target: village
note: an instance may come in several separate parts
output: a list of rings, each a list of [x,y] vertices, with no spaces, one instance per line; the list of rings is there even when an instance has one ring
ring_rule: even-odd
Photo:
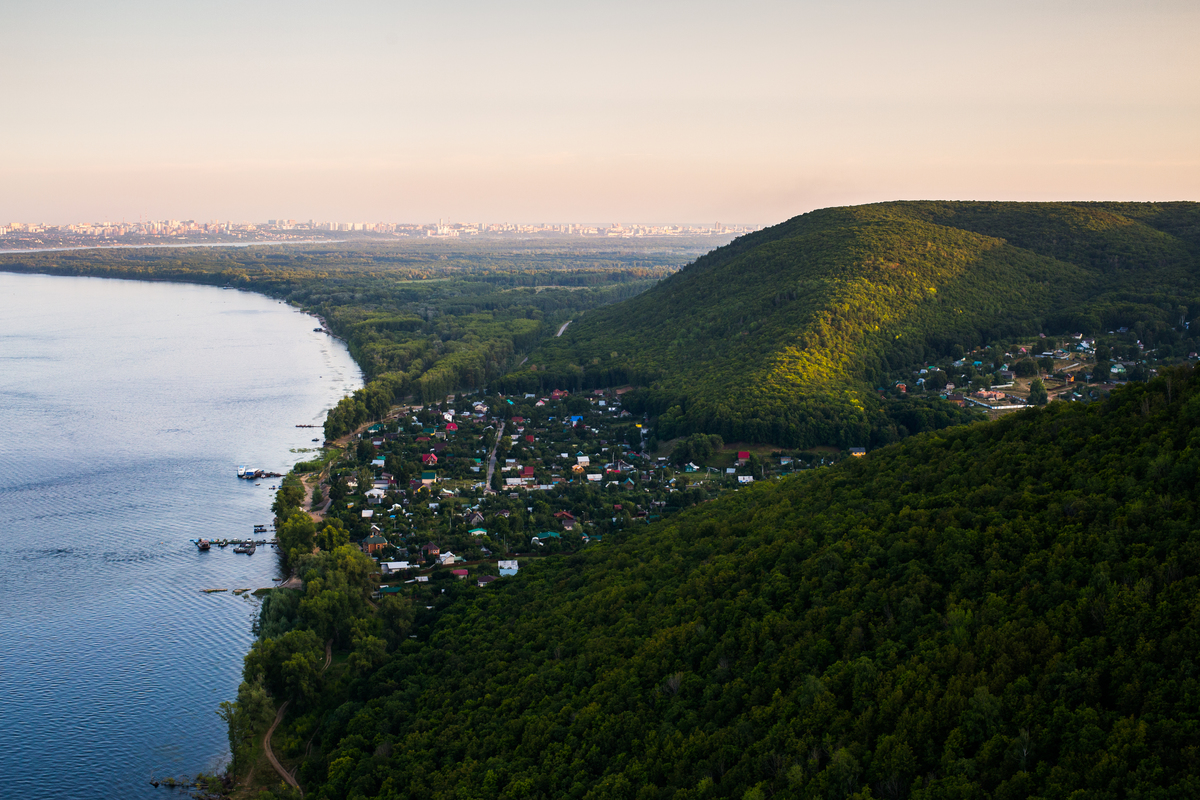
[[[911,390],[937,393],[957,406],[977,408],[992,417],[1053,400],[1084,402],[1100,399],[1117,386],[1130,380],[1145,381],[1155,374],[1156,356],[1128,328],[1122,327],[1102,336],[1088,336],[1078,333],[1057,339],[1048,339],[1043,335],[1036,340],[982,347],[939,364],[931,363],[913,371],[914,379],[894,381],[892,394],[906,394]],[[1191,352],[1186,358],[1194,361],[1198,354]]]
[[[813,452],[790,456],[764,445],[721,445],[699,464],[668,456],[669,448],[655,444],[646,420],[620,407],[623,388],[576,394],[556,390],[544,396],[448,396],[443,403],[395,408],[387,418],[340,442],[346,448],[318,474],[304,475],[306,484],[318,488],[313,507],[316,519],[337,520],[379,565],[379,595],[413,591],[442,580],[469,580],[480,586],[516,573],[523,562],[553,554],[574,552],[635,531],[637,527],[753,482],[785,476],[795,470],[828,465],[851,453]]]
[[[437,581],[467,580],[481,587],[517,573],[522,563],[554,554],[575,552],[637,531],[638,526],[751,484],[865,455],[866,448],[819,448],[787,453],[767,445],[726,444],[717,440],[700,456],[688,458],[689,449],[655,441],[649,420],[622,408],[621,397],[630,387],[575,393],[556,390],[542,396],[450,395],[441,403],[394,408],[387,418],[345,438],[320,473],[307,475],[317,519],[336,520],[379,565],[379,595],[425,590],[437,593]],[[934,394],[995,416],[1038,403],[1039,385],[1047,400],[1099,400],[1119,382],[1149,377],[1152,356],[1123,328],[1102,339],[1080,335],[987,347],[914,370],[913,382],[897,381],[880,395]]]

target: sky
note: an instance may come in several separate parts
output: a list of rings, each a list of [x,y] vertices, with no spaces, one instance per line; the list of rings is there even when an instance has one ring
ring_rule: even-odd
[[[819,207],[901,199],[1114,200],[1200,200],[1200,4],[1193,0],[1083,1],[867,0],[564,2],[444,0],[440,3],[180,0],[6,0],[0,40],[0,223],[168,219],[261,221],[272,218],[376,222],[669,222],[770,224]]]

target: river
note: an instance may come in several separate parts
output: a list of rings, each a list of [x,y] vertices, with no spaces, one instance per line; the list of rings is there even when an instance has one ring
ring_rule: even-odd
[[[0,542],[0,798],[166,798],[148,779],[218,769],[229,750],[217,704],[235,697],[258,600],[202,590],[269,587],[279,574],[277,557],[269,546],[248,557],[216,548],[200,553],[189,539],[250,536],[254,524],[270,523],[273,478],[256,483],[235,478],[239,463],[284,473],[322,432],[296,424],[320,425],[329,406],[361,384],[361,374],[341,342],[313,330],[314,320],[270,298],[234,290],[178,284],[0,273]]]

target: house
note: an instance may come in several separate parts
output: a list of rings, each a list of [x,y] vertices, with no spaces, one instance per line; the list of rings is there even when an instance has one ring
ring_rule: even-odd
[[[738,478],[738,484],[747,484],[753,482],[754,480],[753,476],[739,475]]]
[[[482,513],[478,511],[473,511],[466,516],[466,523],[467,525],[476,527],[480,525],[484,522],[484,517]]]
[[[373,518],[374,510],[363,510],[361,513],[361,519],[369,519]]]
[[[482,576],[477,579],[477,586],[481,588],[486,586],[495,581],[499,579],[495,576],[487,575],[486,576]]]
[[[380,562],[381,573],[386,576],[391,574],[408,570],[415,567],[407,561],[394,561],[390,562]]]
[[[487,530],[483,528],[475,528],[468,531],[469,534],[473,536],[487,536]]]
[[[421,460],[423,465],[432,466],[438,464],[438,459],[436,453],[421,454]]]
[[[430,471],[421,472],[421,477],[420,479],[422,486],[429,486],[437,481],[437,476],[436,472]]]
[[[849,450],[849,454],[854,457],[864,457],[866,454],[866,448],[862,447],[850,447]]]
[[[530,479],[534,478],[535,470],[533,466],[525,466],[522,470],[522,478]]]
[[[454,563],[459,558],[450,551],[446,551],[438,556],[438,563],[441,565],[445,565]]]
[[[576,517],[566,510],[554,513],[554,517],[559,520],[566,530],[572,530],[576,523]]]
[[[439,546],[431,542],[421,548],[421,553],[427,557],[435,558],[440,555],[440,550]]]
[[[535,437],[531,434],[527,434],[524,438],[525,442],[530,443],[534,443],[535,441]]]
[[[379,488],[375,488],[366,492],[366,496],[368,503],[375,504],[381,503],[385,494],[384,490]]]
[[[740,465],[745,463],[749,461],[750,457],[749,451],[737,451],[737,463]]]
[[[378,534],[373,534],[362,541],[362,548],[368,555],[372,555],[390,544],[385,538]]]
[[[551,392],[550,397],[553,400],[559,400],[569,395],[569,392],[564,391],[555,389]]]
[[[460,580],[468,577],[469,573],[468,569],[460,569],[452,569],[450,573]]]
[[[517,574],[519,566],[517,560],[500,560],[498,563],[499,571],[501,576],[512,576]]]
[[[457,424],[453,422],[449,422],[446,426],[446,431],[453,432],[458,430]]]

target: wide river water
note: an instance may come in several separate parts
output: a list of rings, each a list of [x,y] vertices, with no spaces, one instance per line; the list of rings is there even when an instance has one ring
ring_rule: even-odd
[[[0,798],[161,798],[171,793],[149,786],[150,777],[179,776],[219,768],[229,751],[217,704],[235,697],[257,603],[252,597],[202,590],[270,587],[280,572],[273,547],[247,556],[216,548],[200,553],[190,539],[249,537],[255,524],[269,524],[273,478],[256,483],[235,478],[239,463],[284,473],[322,433],[296,424],[321,424],[328,407],[361,384],[361,374],[341,342],[313,330],[315,320],[269,298],[237,291],[177,284],[0,273],[0,614]]]

